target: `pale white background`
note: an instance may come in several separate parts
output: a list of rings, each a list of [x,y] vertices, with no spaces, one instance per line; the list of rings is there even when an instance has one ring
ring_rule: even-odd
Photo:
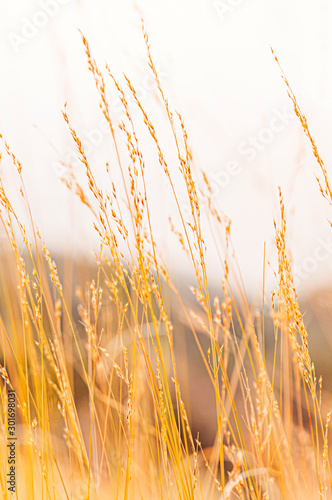
[[[215,199],[219,206],[232,220],[233,241],[246,286],[259,292],[262,276],[262,264],[264,241],[272,267],[276,270],[273,218],[278,218],[277,185],[282,186],[289,225],[289,243],[295,264],[300,271],[297,282],[301,290],[316,284],[329,282],[332,269],[332,240],[327,218],[332,216],[327,204],[320,196],[314,177],[319,171],[309,145],[295,116],[278,68],[270,52],[270,45],[276,52],[308,121],[328,170],[332,159],[331,141],[332,121],[332,4],[327,0],[227,0],[216,2],[209,0],[69,0],[53,1],[0,0],[0,44],[1,66],[0,91],[0,130],[22,162],[24,175],[36,221],[50,249],[80,249],[93,247],[95,240],[87,212],[74,202],[59,180],[60,161],[73,161],[73,146],[61,115],[66,100],[71,121],[86,140],[101,124],[102,118],[94,85],[88,70],[78,30],[83,31],[99,64],[107,62],[118,78],[124,71],[140,91],[143,103],[150,111],[160,133],[174,170],[176,161],[163,111],[156,98],[146,61],[140,18],[144,18],[153,56],[172,107],[178,109],[186,120],[196,169],[205,169],[214,180],[234,162],[238,166],[226,186],[215,188]],[[165,206],[168,194],[158,174],[151,174],[152,197],[155,203],[156,229],[164,257],[170,265],[183,271],[186,267],[172,239],[166,236],[163,228],[169,214]],[[89,151],[90,162],[102,171],[105,160],[113,157],[109,133]],[[1,170],[8,192],[15,196],[16,178],[9,163],[3,160]],[[269,140],[250,154],[245,152],[249,138],[260,136]],[[215,254],[212,250],[207,253],[212,282],[217,279]],[[114,120],[121,119],[114,94],[110,94]],[[287,123],[273,119],[281,113],[285,114]],[[271,120],[281,129],[271,133]],[[269,287],[274,287],[273,274],[269,273]],[[181,203],[186,207],[185,193],[181,190]],[[17,201],[19,213],[23,214],[25,209]],[[316,250],[324,247],[324,241],[328,248],[327,252]],[[154,162],[153,154],[146,160]],[[208,248],[211,240],[206,236]]]

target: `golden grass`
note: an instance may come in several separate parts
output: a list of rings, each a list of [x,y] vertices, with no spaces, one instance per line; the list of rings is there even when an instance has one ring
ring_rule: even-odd
[[[71,168],[69,177],[61,179],[91,212],[100,243],[93,278],[77,287],[75,300],[67,273],[62,278],[36,226],[29,207],[30,227],[26,228],[19,219],[0,176],[1,221],[8,239],[8,251],[3,255],[1,328],[1,467],[0,484],[3,498],[55,499],[144,498],[159,499],[270,498],[331,498],[332,482],[328,449],[329,415],[322,415],[322,384],[317,380],[308,345],[308,338],[299,305],[286,244],[286,224],[284,202],[280,189],[280,223],[275,222],[275,240],[278,253],[278,286],[271,299],[271,315],[275,336],[267,339],[266,314],[270,303],[263,289],[262,310],[252,313],[242,285],[234,292],[229,279],[234,267],[232,254],[230,221],[215,209],[206,175],[208,220],[216,235],[224,233],[224,253],[219,253],[223,276],[220,295],[211,298],[206,263],[206,255],[198,193],[192,174],[192,159],[185,124],[181,115],[173,112],[161,85],[151,54],[148,37],[143,28],[149,66],[153,73],[173,139],[180,173],[191,209],[189,220],[183,216],[172,169],[168,164],[155,128],[129,79],[124,90],[107,65],[107,76],[121,100],[125,118],[118,125],[112,122],[104,77],[92,56],[87,40],[82,36],[88,63],[100,100],[100,108],[110,128],[117,164],[105,164],[110,185],[101,188],[65,106],[63,113],[86,175],[86,184],[81,184]],[[197,284],[191,289],[197,305],[194,311],[188,307],[163,261],[154,237],[151,202],[146,182],[148,171],[135,121],[130,112],[127,99],[128,92],[135,101],[156,152],[156,168],[161,168],[178,212],[176,220],[170,219],[170,228],[192,265]],[[204,428],[195,436],[192,431],[192,414],[186,393],[192,382],[184,377],[186,360],[178,358],[174,345],[180,335],[177,316],[182,316],[186,325],[185,336],[194,342],[209,385],[214,389],[215,441],[203,449]],[[16,494],[10,494],[7,484],[8,388],[16,392]],[[311,144],[323,176],[318,182],[322,195],[332,203],[328,174],[287,79],[283,76],[296,113]],[[17,172],[20,195],[30,208],[20,163],[4,140],[5,150]],[[122,186],[113,182],[113,169],[120,169]],[[123,158],[122,145],[128,150]]]

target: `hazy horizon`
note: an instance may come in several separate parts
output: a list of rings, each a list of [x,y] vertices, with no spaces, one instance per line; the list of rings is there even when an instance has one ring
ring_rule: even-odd
[[[82,237],[88,249],[96,244],[91,223],[87,224],[87,213],[58,180],[66,172],[63,165],[69,162],[79,171],[74,146],[61,115],[64,103],[68,102],[68,115],[83,141],[92,164],[101,172],[107,159],[112,163],[113,154],[110,136],[98,106],[98,97],[87,64],[78,28],[83,31],[101,68],[106,61],[116,76],[121,79],[123,71],[128,74],[164,140],[164,149],[174,171],[177,167],[175,151],[168,148],[169,132],[164,113],[156,98],[155,86],[147,64],[141,24],[142,17],[150,37],[151,51],[172,108],[180,111],[187,125],[195,171],[206,170],[213,189],[213,196],[220,209],[232,219],[232,233],[235,250],[246,286],[255,290],[261,286],[264,242],[267,250],[266,257],[276,271],[273,219],[279,220],[278,184],[284,193],[289,232],[289,245],[294,259],[295,281],[301,290],[328,281],[332,270],[332,241],[329,235],[328,206],[321,198],[314,174],[319,172],[309,144],[294,113],[278,68],[270,51],[272,46],[308,119],[309,125],[329,171],[332,100],[332,35],[328,28],[332,10],[326,1],[294,3],[232,0],[218,1],[178,1],[94,2],[67,0],[40,0],[36,2],[15,2],[15,9],[7,4],[0,22],[1,35],[0,46],[4,69],[0,84],[0,130],[23,165],[23,172],[36,222],[49,248],[58,252],[72,247],[80,252]],[[155,209],[156,236],[163,249],[163,257],[174,268],[186,273],[186,262],[164,229],[170,215],[174,216],[174,207],[166,208],[168,193],[161,173],[150,169],[150,187]],[[15,173],[3,154],[2,175],[10,194],[15,193]],[[118,102],[108,80],[112,115],[115,122],[121,119]],[[207,259],[212,283],[215,277],[216,252],[209,250]],[[188,205],[184,190],[180,205],[185,212]],[[274,286],[273,272],[268,270],[268,287]],[[134,118],[139,122],[139,112],[132,107]],[[154,166],[155,158],[152,153],[147,160]],[[198,186],[203,187],[201,177],[197,174]],[[207,248],[213,242],[206,236]],[[17,203],[21,214],[26,210]],[[207,225],[203,209],[203,224]]]

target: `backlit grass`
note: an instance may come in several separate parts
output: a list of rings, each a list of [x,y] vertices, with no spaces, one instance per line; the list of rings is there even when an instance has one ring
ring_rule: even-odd
[[[1,487],[3,498],[54,499],[133,499],[322,498],[331,498],[332,484],[328,448],[329,415],[322,413],[322,385],[311,359],[306,331],[293,280],[288,248],[284,198],[279,187],[280,219],[275,222],[275,240],[278,256],[275,291],[271,298],[265,295],[265,262],[261,262],[263,290],[261,305],[252,311],[233,258],[230,220],[216,209],[207,178],[203,173],[208,224],[202,225],[200,199],[192,172],[192,154],[183,116],[172,109],[162,88],[151,55],[148,37],[144,30],[148,64],[155,77],[161,109],[168,121],[177,163],[170,161],[157,132],[128,77],[124,77],[124,86],[113,76],[111,68],[99,69],[82,34],[87,60],[100,100],[100,109],[109,126],[115,159],[103,166],[108,182],[98,183],[96,166],[91,164],[65,105],[62,117],[76,146],[85,180],[69,166],[69,175],[61,180],[92,216],[99,243],[94,266],[85,277],[83,269],[74,276],[71,269],[78,264],[65,261],[60,274],[35,223],[24,184],[24,168],[3,138],[3,155],[8,155],[17,173],[17,188],[28,209],[29,225],[22,224],[7,194],[7,187],[0,176],[1,221],[7,238],[7,250],[2,254],[0,327],[1,381]],[[162,258],[162,252],[154,236],[155,219],[148,179],[151,168],[162,170],[171,202],[178,211],[164,231],[173,235],[192,266],[196,286],[191,286],[192,304],[188,304]],[[8,492],[7,399],[9,387],[16,392],[16,494]],[[332,204],[328,173],[288,81],[283,74],[293,106],[313,149],[322,177],[317,177],[318,187],[326,201]],[[220,292],[211,297],[207,267],[207,251],[204,239],[206,230],[212,230],[219,253]],[[205,388],[193,402],[192,388],[202,377],[212,398],[205,411],[212,413],[209,423],[195,423],[198,407],[204,405]],[[124,119],[113,124],[107,90],[110,84],[121,100]],[[179,198],[179,181],[186,192],[191,215],[184,215]],[[141,141],[137,121],[143,121],[150,141]],[[146,163],[146,143],[155,154],[155,165]],[[139,114],[132,116],[128,103],[128,95],[135,101]],[[197,380],[193,360],[197,363]]]

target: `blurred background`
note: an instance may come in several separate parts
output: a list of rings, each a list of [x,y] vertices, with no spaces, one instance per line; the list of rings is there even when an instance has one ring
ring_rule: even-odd
[[[319,192],[315,177],[319,170],[309,144],[294,113],[279,69],[271,53],[272,46],[292,87],[329,171],[331,156],[330,140],[332,129],[332,4],[326,0],[293,0],[154,0],[42,0],[34,1],[1,2],[0,31],[1,74],[0,85],[0,130],[23,165],[23,173],[36,222],[49,248],[57,252],[69,252],[74,256],[93,248],[97,241],[86,211],[59,180],[70,162],[77,173],[82,169],[76,157],[75,147],[60,112],[67,101],[71,124],[78,131],[92,165],[102,172],[106,160],[112,164],[112,141],[98,106],[98,96],[87,63],[78,29],[82,30],[100,67],[107,63],[116,77],[123,81],[122,72],[127,74],[136,88],[142,102],[150,113],[160,136],[164,138],[163,147],[170,156],[170,168],[178,169],[174,151],[168,151],[169,129],[147,62],[141,23],[143,17],[150,39],[152,55],[164,89],[172,107],[180,111],[187,126],[198,186],[204,189],[199,170],[206,171],[212,187],[214,203],[232,220],[232,234],[235,251],[247,290],[257,295],[261,294],[264,242],[266,247],[268,291],[277,285],[273,273],[277,269],[273,219],[279,220],[278,184],[284,193],[288,226],[288,243],[293,259],[296,284],[302,292],[329,285],[332,271],[332,234],[328,221],[332,213]],[[155,168],[150,175],[151,193],[155,201],[156,231],[165,261],[174,269],[186,274],[186,260],[175,253],[172,239],[164,229],[172,212],[162,178]],[[16,197],[15,173],[9,161],[3,157],[1,174],[10,193]],[[216,256],[209,243],[210,236],[205,234],[211,283],[217,287],[220,282],[215,272]],[[110,84],[108,90],[112,116],[116,123],[123,118],[118,99]],[[184,190],[181,202],[184,211],[189,209]],[[133,104],[133,116],[140,114]]]
[[[82,183],[85,173],[61,112],[66,104],[70,122],[80,138],[98,183],[106,192],[112,190],[104,167],[107,161],[122,203],[126,204],[110,130],[99,107],[99,97],[87,61],[79,29],[89,42],[92,54],[104,74],[111,116],[118,135],[122,137],[117,125],[125,118],[121,104],[104,64],[125,88],[124,73],[129,77],[145,110],[153,123],[178,193],[180,206],[186,220],[190,220],[190,209],[185,187],[178,170],[179,161],[168,121],[148,62],[142,29],[142,18],[150,40],[152,57],[171,108],[180,112],[185,122],[193,161],[193,173],[201,199],[202,219],[211,297],[222,296],[221,280],[224,273],[218,257],[225,258],[224,231],[211,233],[209,216],[203,200],[206,190],[201,173],[202,169],[209,180],[213,204],[232,221],[231,230],[234,253],[258,330],[262,300],[264,253],[266,272],[265,291],[268,302],[278,285],[274,221],[280,224],[279,185],[284,196],[288,247],[293,264],[294,276],[317,376],[323,375],[325,394],[322,411],[324,415],[332,405],[331,336],[332,308],[332,208],[322,197],[315,176],[321,173],[308,141],[294,112],[281,71],[271,52],[273,48],[309,125],[332,181],[331,159],[332,113],[332,4],[326,0],[160,0],[0,0],[0,132],[23,165],[22,172],[34,219],[47,246],[59,266],[68,304],[83,340],[85,335],[74,291],[76,283],[82,286],[96,275],[93,252],[98,250],[98,240],[90,212],[60,180],[69,176],[69,166]],[[190,263],[170,228],[169,219],[180,229],[176,204],[139,110],[127,89],[130,108],[146,163],[147,186],[154,236],[161,255],[187,303],[196,312],[199,308],[188,286],[195,282]],[[184,315],[172,310],[172,320],[176,333],[175,350],[191,409],[193,428],[205,429],[207,446],[213,442],[215,431],[211,424],[215,410],[215,394]],[[16,170],[1,145],[0,176],[7,193],[20,219],[29,226],[28,210],[19,194],[20,184]],[[9,324],[17,325],[14,303],[10,298],[14,281],[5,274],[17,269],[6,265],[6,235],[0,226],[0,309],[6,309]],[[75,394],[83,427],[89,430],[88,393],[84,381],[73,371]],[[273,359],[275,329],[267,305],[265,309],[268,359]],[[116,330],[108,311],[105,322],[110,338]],[[120,153],[127,168],[127,145],[120,140]],[[206,333],[201,331],[205,353],[208,349]],[[72,346],[71,332],[64,340],[65,346]],[[241,337],[241,330],[234,320],[234,330]]]

